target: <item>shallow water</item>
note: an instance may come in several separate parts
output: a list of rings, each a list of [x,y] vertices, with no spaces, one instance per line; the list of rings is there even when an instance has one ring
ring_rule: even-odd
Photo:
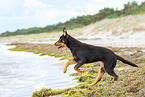
[[[0,97],[31,97],[33,92],[35,91],[35,89],[39,90],[44,87],[49,88],[58,89],[72,87],[76,85],[77,85],[76,81],[72,79],[74,78],[68,75],[75,71],[73,69],[73,65],[69,67],[67,73],[65,74],[63,74],[63,70],[65,62],[67,62],[67,60],[59,60],[59,58],[56,58],[48,56],[39,56],[39,54],[34,54],[30,52],[11,51],[7,49],[14,47],[12,46],[6,46],[5,43],[0,43]]]

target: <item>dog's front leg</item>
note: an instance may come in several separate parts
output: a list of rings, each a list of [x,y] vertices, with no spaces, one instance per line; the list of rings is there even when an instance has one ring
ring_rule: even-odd
[[[78,61],[74,68],[75,70],[79,72],[84,72],[78,68],[81,67],[84,63],[84,61]]]
[[[63,73],[66,73],[67,69],[67,68],[69,65],[77,63],[75,60],[70,60],[72,61],[68,61],[65,65]]]

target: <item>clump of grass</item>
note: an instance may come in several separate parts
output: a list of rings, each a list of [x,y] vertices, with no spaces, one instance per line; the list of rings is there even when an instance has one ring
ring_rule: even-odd
[[[33,97],[44,97],[44,95],[50,96],[62,94],[64,92],[68,90],[69,89],[61,89],[57,90],[51,89],[52,88],[47,89],[44,87],[42,87],[44,88],[39,91],[35,90],[35,91],[32,96]]]
[[[94,39],[90,39],[93,40],[103,40],[100,38],[92,38]]]
[[[120,39],[127,39],[129,37],[120,37]]]
[[[86,38],[77,38],[77,40],[101,40],[101,38],[94,38],[90,39]]]
[[[77,40],[89,40],[86,38],[77,38]]]

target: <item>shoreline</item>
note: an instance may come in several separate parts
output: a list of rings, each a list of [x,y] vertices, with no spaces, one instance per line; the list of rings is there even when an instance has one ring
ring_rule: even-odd
[[[115,52],[115,53],[132,62],[133,62],[140,66],[137,68],[132,67],[127,65],[123,65],[123,63],[119,62],[118,63],[115,69],[115,70],[119,76],[119,77],[118,81],[112,82],[111,80],[112,78],[106,73],[100,83],[91,87],[88,86],[88,84],[92,83],[97,76],[99,68],[98,63],[88,64],[83,65],[81,68],[85,69],[85,72],[81,73],[74,73],[69,76],[75,76],[79,83],[82,83],[79,85],[71,88],[65,89],[58,89],[60,90],[48,89],[44,88],[39,91],[36,91],[34,92],[32,97],[48,96],[53,95],[58,95],[79,96],[97,96],[95,97],[104,96],[135,96],[133,95],[140,96],[144,96],[145,84],[144,83],[144,76],[145,72],[142,70],[145,70],[145,64],[144,66],[145,60],[145,52],[143,47],[110,47],[110,46],[106,48],[108,48]],[[58,49],[53,45],[51,44],[47,44],[19,43],[11,43],[11,45],[16,45],[16,47],[9,50],[20,51],[24,51],[36,53],[41,53],[41,55],[46,55],[58,57],[62,57],[62,59],[68,59],[68,60],[72,58],[71,55],[70,51],[66,48]]]
[[[145,14],[142,15],[128,16],[127,16],[119,18],[109,19],[105,19],[83,27],[71,30],[67,30],[69,34],[82,42],[94,45],[106,47],[110,49],[120,56],[138,65],[139,66],[138,68],[132,67],[122,63],[122,62],[118,61],[116,68],[115,66],[115,71],[119,77],[120,78],[116,81],[112,82],[112,78],[113,77],[109,76],[106,72],[102,79],[98,84],[91,87],[87,86],[94,81],[98,74],[99,67],[99,63],[87,64],[83,65],[82,68],[86,71],[82,73],[74,73],[69,76],[75,76],[77,81],[81,84],[80,85],[64,90],[58,90],[43,88],[39,91],[34,92],[33,96],[36,97],[45,96],[56,95],[60,94],[61,96],[65,95],[66,96],[70,96],[77,97],[75,96],[84,97],[102,97],[100,96],[107,97],[123,97],[128,96],[133,97],[131,96],[140,97],[145,96],[145,81],[144,77],[145,73],[145,42],[144,44],[145,38]],[[21,35],[6,37],[2,37],[1,36],[0,41],[14,42],[11,44],[16,45],[16,47],[10,50],[17,51],[24,51],[31,52],[42,55],[46,55],[58,57],[61,57],[62,60],[65,59],[69,60],[73,58],[72,57],[70,51],[66,48],[57,49],[53,44],[57,41],[59,36],[62,35],[62,32],[57,32],[51,33],[47,32],[45,33],[25,35]],[[22,42],[20,43],[14,43],[15,42]]]

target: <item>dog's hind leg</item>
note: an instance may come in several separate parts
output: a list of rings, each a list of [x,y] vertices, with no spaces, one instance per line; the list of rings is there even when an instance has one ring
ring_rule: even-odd
[[[105,69],[108,74],[112,76],[113,76],[113,80],[111,81],[114,81],[118,79],[118,77],[115,73],[113,69],[107,69],[109,68]]]
[[[77,63],[75,60],[70,60],[72,61],[69,61],[65,64],[64,71],[62,72],[66,73],[67,69],[67,68],[69,65]]]
[[[102,63],[100,66],[98,75],[95,81],[91,84],[88,85],[91,86],[98,83],[101,79],[105,72],[104,68],[104,64]]]
[[[114,81],[118,79],[118,76],[115,74],[114,69],[115,65],[116,67],[116,61],[115,60],[113,61],[114,60],[111,61],[106,63],[106,61],[104,65],[105,70],[109,75],[113,76],[113,80],[111,81]]]

